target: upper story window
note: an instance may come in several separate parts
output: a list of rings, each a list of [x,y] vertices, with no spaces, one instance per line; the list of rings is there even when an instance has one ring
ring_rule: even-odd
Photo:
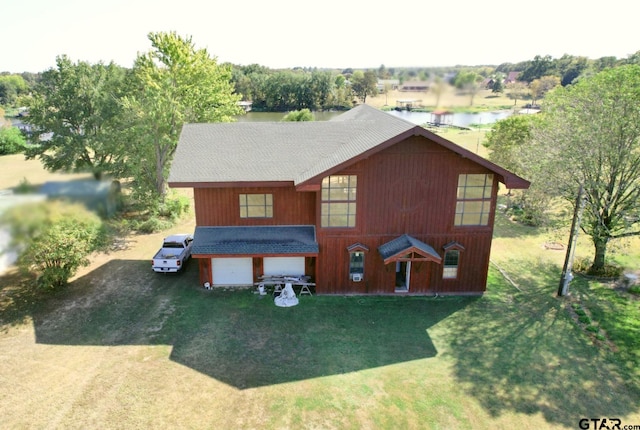
[[[357,179],[357,175],[337,175],[324,178],[322,182],[321,195],[321,227],[355,227],[356,213],[356,199]]]
[[[493,174],[461,174],[459,177],[457,191],[457,199],[455,215],[455,226],[481,226],[488,225],[491,206],[491,202],[493,185]]]
[[[273,218],[273,194],[239,194],[240,218]]]

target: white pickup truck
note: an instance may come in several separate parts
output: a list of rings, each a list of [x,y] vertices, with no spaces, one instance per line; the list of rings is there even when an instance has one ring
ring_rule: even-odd
[[[165,238],[161,249],[157,252],[152,261],[152,268],[155,272],[164,273],[177,272],[183,269],[184,265],[191,256],[193,236],[189,234],[175,234]]]

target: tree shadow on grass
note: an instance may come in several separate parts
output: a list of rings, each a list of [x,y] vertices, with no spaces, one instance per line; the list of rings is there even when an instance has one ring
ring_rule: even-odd
[[[36,338],[38,343],[70,345],[131,345],[162,344],[173,345],[170,359],[238,388],[243,389],[350,372],[436,356],[437,352],[427,332],[430,327],[474,302],[478,298],[373,297],[301,296],[299,305],[288,308],[275,307],[273,297],[254,294],[253,290],[205,290],[198,287],[198,267],[192,262],[184,273],[163,275],[151,272],[147,262],[113,260],[74,282],[64,297],[56,297],[48,311],[34,315]]]
[[[502,285],[490,285],[490,291],[482,299],[448,319],[443,324],[451,338],[450,350],[445,353],[454,359],[456,376],[469,394],[474,396],[494,417],[506,413],[542,414],[548,422],[576,427],[582,418],[621,417],[639,410],[640,388],[637,383],[626,379],[616,364],[592,343],[571,319],[565,309],[565,300],[555,297],[559,279],[556,266],[541,264],[537,267],[529,268],[527,272],[542,274],[543,282],[534,283],[526,278],[516,278],[521,292],[501,280]]]

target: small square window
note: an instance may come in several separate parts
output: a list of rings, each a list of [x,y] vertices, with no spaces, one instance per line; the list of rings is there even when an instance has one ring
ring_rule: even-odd
[[[240,218],[273,218],[273,194],[239,194]]]

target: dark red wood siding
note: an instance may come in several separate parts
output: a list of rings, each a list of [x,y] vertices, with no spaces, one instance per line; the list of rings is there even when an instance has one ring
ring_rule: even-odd
[[[285,225],[316,225],[320,256],[306,259],[308,274],[315,275],[316,292],[320,294],[403,294],[395,292],[395,263],[384,264],[377,247],[402,235],[407,234],[430,245],[443,258],[443,246],[454,241],[463,246],[460,257],[457,279],[442,279],[442,264],[426,261],[412,261],[411,280],[408,294],[480,294],[485,291],[490,254],[498,181],[494,179],[491,214],[488,227],[454,227],[458,174],[492,173],[487,169],[420,136],[414,136],[334,174],[355,174],[358,179],[356,228],[320,228],[320,192],[300,192],[292,185],[288,187],[242,188],[194,188],[196,223],[200,226]],[[238,194],[274,194],[274,218],[239,218]],[[352,282],[349,277],[349,254],[347,247],[356,243],[364,244],[370,250],[365,253],[364,279],[360,282]],[[200,262],[201,279],[210,275],[210,262]],[[261,260],[254,259],[254,275],[259,275]]]
[[[297,192],[292,183],[291,187],[247,188],[195,188],[194,193],[196,224],[200,226],[231,226],[254,225],[314,225],[316,213],[315,208],[316,197],[315,193],[303,192]],[[274,218],[240,218],[239,199],[240,194],[273,194]]]
[[[331,229],[318,227],[318,240],[320,248],[316,271],[318,293],[328,294],[395,294],[395,263],[384,264],[378,250],[379,246],[403,234],[407,234],[432,246],[440,256],[444,256],[443,246],[453,241],[459,242],[465,249],[461,254],[457,280],[442,280],[442,265],[434,262],[413,262],[409,294],[481,293],[485,290],[493,227],[493,213],[487,227],[454,227],[454,220],[458,175],[462,173],[490,173],[488,170],[421,137],[413,137],[354,165],[339,174],[353,174],[358,175],[356,227],[351,229]],[[363,282],[351,282],[348,271],[349,254],[346,247],[359,242],[367,246],[369,251],[365,256],[365,272]],[[497,186],[495,182],[492,206],[494,211]],[[316,208],[320,207],[318,194]]]

